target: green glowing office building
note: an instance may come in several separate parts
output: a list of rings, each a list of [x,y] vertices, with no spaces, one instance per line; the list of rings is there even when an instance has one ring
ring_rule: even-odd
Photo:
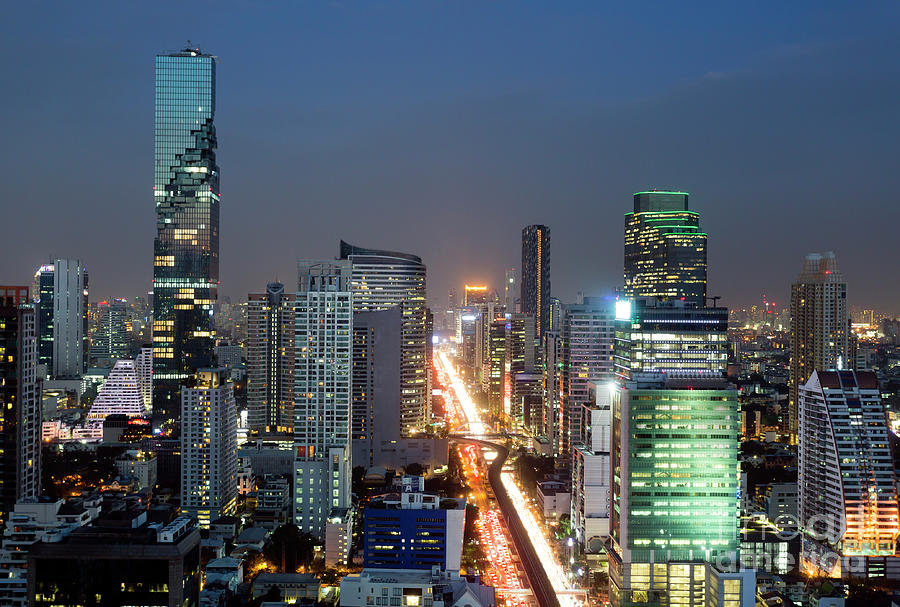
[[[707,235],[700,230],[699,213],[688,210],[689,193],[684,192],[662,191],[647,191],[634,193],[633,211],[625,214],[625,237],[624,292],[628,298],[651,297],[682,300],[701,306],[705,306],[707,274]]]

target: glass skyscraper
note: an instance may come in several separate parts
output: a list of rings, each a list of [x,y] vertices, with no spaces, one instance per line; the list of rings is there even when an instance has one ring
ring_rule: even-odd
[[[700,231],[699,213],[688,210],[688,192],[647,191],[635,193],[633,211],[625,214],[625,258],[624,273],[625,295],[630,298],[653,296],[665,299],[681,299],[699,306],[705,306],[707,279],[707,235]]]
[[[180,386],[199,369],[211,366],[214,338],[212,321],[213,307],[217,298],[219,249],[219,171],[216,163],[215,100],[216,58],[197,49],[185,49],[179,52],[157,55],[155,70],[155,111],[154,194],[157,217],[157,234],[154,245],[153,389],[153,409],[154,429],[177,433],[180,414]]]

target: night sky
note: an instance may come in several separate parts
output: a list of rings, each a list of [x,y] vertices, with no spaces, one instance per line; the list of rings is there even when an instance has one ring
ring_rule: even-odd
[[[900,313],[897,261],[900,220],[900,39],[897,35],[900,3],[890,2],[718,2],[604,3],[472,2],[422,0],[406,2],[337,2],[45,3],[5,2],[0,10],[0,198],[4,220],[0,283],[28,285],[37,266],[50,256],[81,258],[90,269],[91,299],[137,295],[151,286],[155,218],[152,193],[153,63],[156,52],[180,49],[188,40],[218,57],[217,124],[221,175],[221,294],[239,300],[275,277],[294,287],[296,258],[332,258],[342,237],[354,244],[416,253],[428,264],[429,299],[443,306],[449,288],[471,280],[500,285],[504,268],[520,265],[520,228],[532,222],[552,227],[552,291],[564,301],[609,291],[621,282],[623,217],[635,191],[653,187],[687,189],[709,235],[710,293],[732,307],[757,303],[764,292],[781,305],[808,251],[834,250],[849,284],[850,304]]]

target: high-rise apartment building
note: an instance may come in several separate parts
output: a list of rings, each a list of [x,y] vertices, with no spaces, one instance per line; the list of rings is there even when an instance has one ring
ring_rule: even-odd
[[[535,324],[537,339],[542,339],[544,332],[550,328],[550,228],[544,225],[531,225],[525,227],[522,232],[522,251],[520,305],[521,312],[535,317]]]
[[[181,475],[181,508],[183,513],[197,518],[201,526],[208,527],[209,523],[222,516],[235,514],[237,499],[237,416],[234,397],[234,387],[225,368],[200,369],[196,375],[196,386],[182,388]]]
[[[581,410],[581,405],[590,401],[588,381],[613,377],[613,349],[615,341],[615,300],[610,297],[584,297],[581,303],[564,305],[561,334],[562,343],[561,356],[562,411],[560,437],[560,452],[568,460],[572,443],[572,432],[580,423],[577,418]]]
[[[489,411],[492,421],[502,426],[507,423],[509,414],[509,396],[507,391],[505,363],[506,335],[506,318],[498,318],[491,322],[488,331],[488,387],[487,391]]]
[[[504,381],[509,387],[508,391],[510,396],[510,421],[513,428],[524,428],[526,407],[525,398],[531,394],[531,384],[524,378],[536,372],[536,365],[535,317],[524,314],[506,314],[505,376]]]
[[[648,191],[635,193],[633,211],[625,214],[625,239],[624,292],[628,298],[655,297],[663,299],[681,299],[699,306],[705,306],[707,279],[707,235],[700,231],[699,213],[689,210],[687,192]]]
[[[506,269],[504,288],[504,298],[503,302],[505,306],[506,311],[510,313],[514,313],[518,312],[517,307],[521,293],[520,278],[518,269],[514,268]]]
[[[38,363],[37,330],[34,305],[29,301],[28,286],[0,286],[0,428],[0,524],[5,523],[17,502],[27,498],[37,498],[41,492],[40,458],[41,454],[41,406],[36,367]]]
[[[800,566],[806,572],[837,577],[850,577],[865,574],[865,566],[858,570],[865,559],[852,557],[894,556],[900,529],[896,479],[891,446],[891,433],[888,427],[877,376],[873,371],[831,371],[815,370],[799,391],[799,512],[801,528],[805,530]]]
[[[249,428],[254,434],[264,436],[291,435],[294,421],[293,401],[294,397],[294,354],[295,350],[294,313],[295,295],[284,293],[284,285],[279,282],[268,283],[265,293],[248,295],[248,392]]]
[[[155,70],[154,195],[158,229],[154,243],[153,310],[154,377],[153,428],[177,435],[180,412],[180,387],[200,369],[209,367],[213,363],[214,334],[212,317],[219,285],[219,169],[216,163],[217,138],[214,123],[216,95],[216,58],[197,49],[185,49],[179,52],[157,55]]]
[[[340,258],[351,262],[352,272],[353,312],[380,310],[400,305],[402,316],[401,425],[403,436],[409,436],[422,432],[430,420],[428,385],[428,371],[426,364],[426,267],[417,255],[356,247],[341,240],[340,249]]]
[[[695,378],[673,379],[661,374],[637,374],[615,390],[612,395],[611,476],[613,486],[610,519],[610,595],[614,606],[630,605],[658,589],[659,605],[692,604],[706,596],[707,566],[704,562],[736,563],[739,544],[738,458],[738,437],[740,428],[736,390],[730,389],[724,380]],[[698,590],[690,580],[693,566],[703,575],[693,578],[701,583]]]
[[[128,327],[128,304],[126,300],[117,298],[110,301],[103,301],[98,304],[99,319],[98,330],[91,335],[91,358],[114,360],[127,358],[130,339]]]
[[[543,433],[549,441],[551,453],[554,457],[561,457],[563,453],[562,428],[563,400],[564,396],[563,383],[563,341],[558,331],[547,331],[542,344],[542,369]]]
[[[301,530],[324,538],[326,522],[332,510],[347,508],[350,504],[350,433],[353,320],[352,263],[348,261],[300,261],[298,265],[298,288],[295,311],[295,345],[294,446],[295,450],[294,483],[294,522]]]
[[[36,293],[39,339],[39,363],[47,366],[47,373],[54,378],[76,378],[81,376],[87,368],[89,351],[88,308],[88,273],[79,260],[65,259],[55,259],[54,263],[41,266],[35,275],[34,285],[40,290]]]
[[[789,430],[792,437],[797,437],[799,421],[798,414],[799,390],[815,370],[851,368],[849,334],[850,330],[846,294],[846,283],[837,266],[837,260],[832,252],[821,254],[809,254],[804,260],[802,272],[791,288],[790,372],[789,377]]]

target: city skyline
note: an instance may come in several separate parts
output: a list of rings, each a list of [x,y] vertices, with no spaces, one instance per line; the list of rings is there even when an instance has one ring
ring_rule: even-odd
[[[874,60],[900,51],[882,25],[895,10],[879,4],[848,14],[834,8],[816,14],[815,27],[803,21],[813,10],[799,5],[782,15],[786,23],[751,41],[749,28],[763,17],[759,14],[713,11],[703,28],[739,27],[724,56],[708,65],[705,56],[725,32],[688,44],[662,73],[652,65],[666,44],[649,41],[635,56],[635,74],[583,57],[605,48],[584,28],[564,29],[582,16],[602,24],[600,10],[577,4],[550,21],[573,37],[569,45],[527,51],[527,38],[548,15],[538,9],[517,11],[512,20],[520,31],[508,43],[523,58],[510,64],[491,42],[489,32],[508,12],[500,8],[412,8],[389,4],[377,10],[370,6],[314,9],[305,28],[334,19],[333,39],[318,35],[301,44],[259,31],[268,14],[255,17],[246,39],[238,44],[216,16],[165,36],[139,34],[125,39],[63,9],[36,27],[43,35],[9,32],[1,45],[28,50],[31,65],[67,94],[53,96],[11,64],[2,70],[21,85],[3,103],[6,116],[18,116],[6,131],[17,153],[6,151],[7,167],[26,178],[6,181],[0,192],[22,226],[11,238],[26,263],[7,258],[0,265],[8,279],[25,284],[30,273],[51,256],[79,258],[91,269],[93,293],[129,297],[150,289],[149,250],[152,184],[145,168],[152,154],[152,56],[184,45],[184,38],[225,60],[219,75],[221,159],[225,174],[221,294],[238,301],[276,277],[291,276],[295,259],[330,255],[337,237],[419,255],[430,269],[429,303],[443,302],[448,289],[473,281],[500,288],[506,268],[519,266],[515,246],[521,225],[544,223],[555,232],[553,288],[562,301],[606,293],[621,284],[620,214],[636,191],[654,187],[688,190],[710,236],[710,293],[732,308],[751,305],[764,293],[786,303],[794,260],[811,251],[835,249],[854,294],[850,304],[896,312],[897,286],[882,285],[872,259],[878,243],[888,240],[893,209],[877,202],[895,183],[887,143],[895,126],[882,100],[893,97],[896,64]],[[47,113],[79,116],[44,155],[55,168],[55,180],[30,179],[40,163],[29,162],[32,136],[47,127],[37,123],[38,112],[48,126]],[[282,68],[262,67],[266,53],[326,53],[342,41],[353,44],[325,70],[309,58],[296,68],[310,86],[302,98]],[[419,59],[407,53],[425,44],[422,22],[443,24],[435,44],[448,46],[468,40],[466,26],[475,25],[465,57],[455,58],[430,45]],[[96,159],[115,137],[127,139],[135,153],[103,157],[110,176],[101,197],[90,186]],[[648,35],[664,33],[671,15],[664,10],[641,19],[631,11],[616,16],[624,23],[641,23]],[[366,75],[352,59],[360,45],[379,41],[372,63],[399,65]],[[366,19],[396,20],[397,38],[393,43],[361,29]],[[58,34],[74,22],[96,37],[91,43]],[[248,244],[273,263],[264,269],[241,253]],[[86,96],[75,83],[100,74],[95,96]],[[423,209],[413,231],[401,219],[413,204]],[[458,71],[443,80],[425,69],[435,63]],[[111,24],[136,18],[136,11],[111,11]],[[508,67],[509,79],[493,83],[490,74]],[[336,203],[347,211],[334,218],[323,211]],[[511,109],[507,120],[496,120],[500,102]],[[60,222],[44,223],[47,206],[59,215]],[[66,55],[65,75],[49,61]],[[470,53],[481,53],[486,65],[473,67]],[[464,252],[451,244],[459,234],[468,246]],[[812,211],[827,211],[827,221],[810,216]],[[551,27],[550,44],[562,34]],[[103,233],[107,222],[122,229]],[[360,218],[346,227],[346,214]],[[76,233],[93,235],[79,243]],[[828,123],[826,136],[816,126]]]

